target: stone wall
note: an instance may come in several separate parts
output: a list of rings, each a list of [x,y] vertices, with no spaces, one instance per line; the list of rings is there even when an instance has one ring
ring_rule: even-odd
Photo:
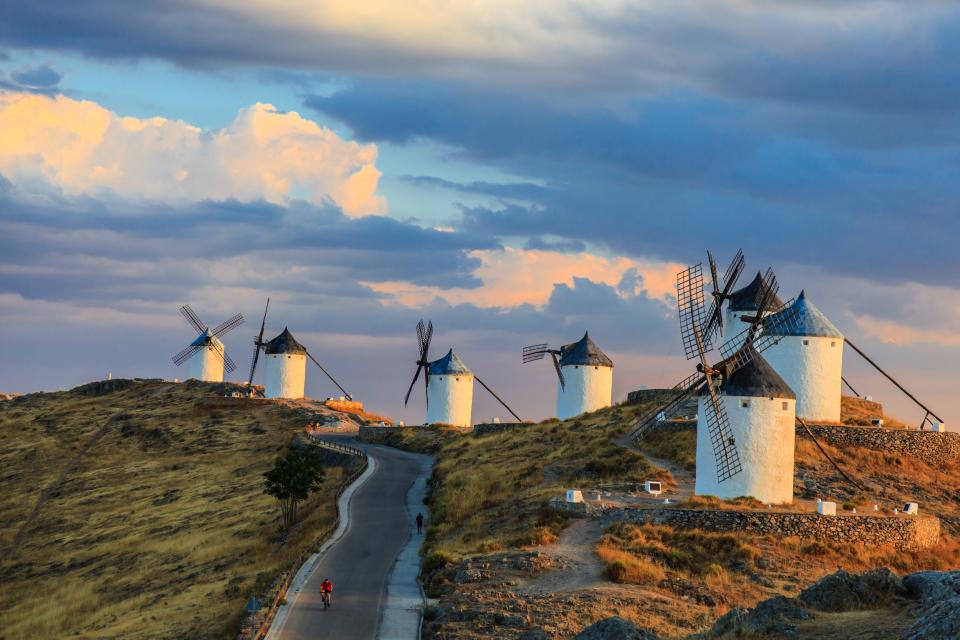
[[[571,510],[580,511],[607,524],[620,521],[641,524],[661,524],[683,529],[700,529],[714,531],[742,531],[759,534],[797,537],[843,544],[862,543],[873,545],[892,544],[903,551],[930,548],[937,544],[940,534],[940,521],[934,516],[889,516],[855,515],[822,516],[814,513],[802,513],[724,510],[602,508],[594,505],[571,505]]]
[[[839,448],[860,447],[889,453],[914,456],[934,465],[947,463],[960,459],[960,433],[906,430],[869,427],[821,425],[807,425],[819,441]],[[680,423],[666,422],[656,424],[651,428],[675,431],[687,429],[695,429],[695,425]],[[809,439],[804,429],[797,424],[796,435],[798,440]]]
[[[873,427],[838,426],[819,426],[811,425],[810,428],[818,440],[839,448],[852,447],[861,447],[891,453],[914,456],[934,465],[946,463],[960,459],[960,433],[885,429]],[[797,437],[807,437],[802,427],[797,426]]]
[[[515,429],[518,428],[530,427],[534,425],[534,423],[500,422],[502,423],[482,423],[474,425],[472,432],[474,436],[480,436],[493,433],[497,433]]]

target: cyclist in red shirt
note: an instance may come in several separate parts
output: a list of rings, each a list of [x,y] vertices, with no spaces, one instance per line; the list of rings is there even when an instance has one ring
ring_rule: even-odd
[[[325,578],[320,587],[321,598],[325,609],[329,608],[331,606],[332,600],[333,585],[329,578]]]

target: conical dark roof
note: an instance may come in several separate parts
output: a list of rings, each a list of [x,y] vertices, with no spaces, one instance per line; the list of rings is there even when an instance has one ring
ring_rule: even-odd
[[[759,353],[754,353],[751,361],[727,377],[725,376],[720,388],[721,393],[728,396],[767,397],[795,399],[795,393],[783,379]],[[705,393],[707,388],[701,388],[701,393]]]
[[[800,295],[790,307],[771,317],[770,326],[775,328],[770,334],[781,336],[803,336],[828,337],[842,339],[843,335],[817,307],[805,297],[805,291],[801,291]],[[777,326],[776,316],[789,313],[794,316],[791,322],[782,324],[793,326],[788,330]]]
[[[428,368],[429,375],[472,375],[472,373],[461,359],[455,354],[451,348],[446,355],[439,359],[429,363]]]
[[[560,366],[574,365],[595,366],[601,366],[614,367],[613,363],[590,338],[587,331],[579,341],[561,347],[560,352]]]
[[[753,281],[744,287],[732,293],[728,302],[728,309],[731,311],[756,311],[764,286],[762,273],[758,272]],[[775,296],[768,308],[778,308],[783,304],[779,297]]]
[[[293,336],[286,326],[282,333],[266,343],[264,350],[266,354],[306,354],[306,350]]]

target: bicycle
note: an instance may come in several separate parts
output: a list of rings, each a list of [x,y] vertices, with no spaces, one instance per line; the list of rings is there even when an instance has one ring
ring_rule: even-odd
[[[324,608],[324,610],[329,609],[331,605],[331,592],[321,591],[321,597]]]

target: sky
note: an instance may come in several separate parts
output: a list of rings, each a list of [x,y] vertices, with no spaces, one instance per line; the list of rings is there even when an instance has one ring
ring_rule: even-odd
[[[372,409],[412,423],[423,419],[422,393],[402,402],[416,358],[415,322],[430,318],[436,327],[431,358],[452,348],[525,419],[547,418],[554,410],[556,379],[548,362],[521,365],[521,345],[574,342],[586,330],[614,361],[614,400],[636,388],[670,386],[693,370],[682,357],[673,287],[676,271],[713,251],[723,264],[742,246],[747,258],[746,277],[772,266],[788,299],[803,290],[839,329],[949,423],[960,420],[955,363],[960,359],[960,65],[960,7],[942,2],[723,0],[706,5],[685,0],[381,1],[154,1],[0,2],[0,388],[20,392],[66,388],[103,377],[184,377],[170,359],[195,337],[176,309],[187,302],[211,326],[239,311],[248,321],[224,339],[245,380],[264,303],[269,296],[268,337],[288,327],[348,389]],[[910,423],[924,414],[847,349],[843,368],[852,385]],[[306,391],[315,398],[340,394],[311,364]],[[474,420],[506,413],[477,387]]]

